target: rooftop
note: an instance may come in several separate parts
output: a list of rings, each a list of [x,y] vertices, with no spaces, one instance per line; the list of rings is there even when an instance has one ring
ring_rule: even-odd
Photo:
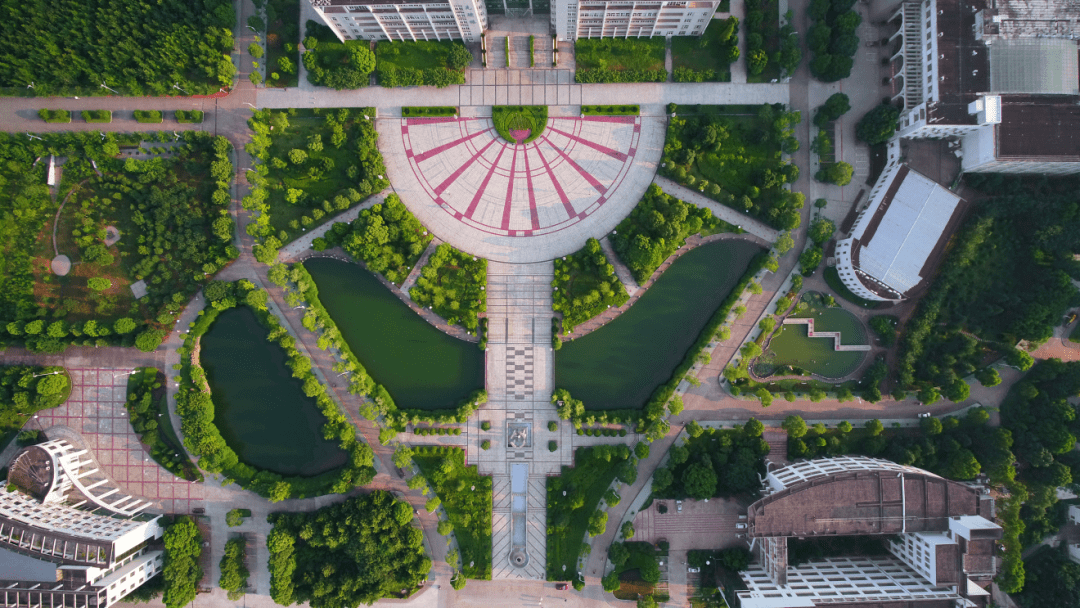
[[[1002,112],[1002,121],[996,128],[996,157],[1001,160],[1027,160],[1073,162],[1080,162],[1080,106],[1076,97],[1047,102],[1046,97],[1003,97]]]
[[[975,118],[967,113],[967,105],[975,99],[977,93],[988,91],[990,82],[989,59],[986,45],[976,39],[974,33],[975,11],[986,6],[983,0],[964,2],[960,0],[937,0],[938,13],[937,64],[936,100],[927,103],[927,124],[974,124]]]
[[[1016,38],[1053,37],[1069,38],[1080,35],[1080,3],[1057,0],[996,0],[993,4],[994,8],[986,11],[981,16],[981,27],[986,37]]]
[[[1078,78],[1078,56],[1076,43],[1072,40],[1059,38],[1023,38],[999,40],[989,45],[990,61],[990,91],[997,93],[1011,93],[1057,95],[1080,95],[1080,82]]]

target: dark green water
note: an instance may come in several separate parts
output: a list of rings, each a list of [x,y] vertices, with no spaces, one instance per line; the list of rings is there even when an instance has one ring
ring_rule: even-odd
[[[745,271],[751,259],[762,248],[744,241],[717,241],[690,251],[677,260],[633,306],[614,321],[585,337],[566,343],[554,357],[554,387],[567,389],[575,398],[583,400],[587,410],[642,408],[654,390],[668,380],[713,313]]]
[[[314,258],[303,263],[317,284],[320,299],[339,328],[345,340],[375,381],[386,388],[400,409],[436,409],[453,408],[473,391],[484,387],[484,353],[474,344],[448,336],[430,325],[396,297],[369,272],[357,265],[328,258]]]
[[[321,428],[325,421],[314,400],[303,395],[300,382],[291,376],[284,350],[266,340],[267,330],[260,325],[254,313],[248,307],[238,307],[221,313],[201,340],[200,359],[208,377],[215,405],[215,422],[227,443],[245,463],[285,475],[316,475],[346,463],[347,454],[338,448],[336,442],[323,440]]]

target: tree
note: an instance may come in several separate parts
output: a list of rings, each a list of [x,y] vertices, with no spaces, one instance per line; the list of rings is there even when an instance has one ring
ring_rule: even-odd
[[[473,55],[462,43],[452,43],[447,58],[447,67],[454,70],[460,70],[468,66],[473,60]],[[372,59],[372,69],[367,71],[374,71],[374,56]]]
[[[836,229],[835,224],[830,220],[823,218],[818,218],[811,223],[808,229],[808,237],[816,246],[822,246],[831,239]]]
[[[632,539],[635,535],[635,530],[633,525],[631,521],[625,521],[621,527],[620,532],[620,537],[625,541]]]
[[[238,509],[233,509],[228,511],[226,515],[226,520],[227,526],[232,527],[236,527],[242,525],[243,521],[243,516],[242,512]]]
[[[834,121],[840,117],[851,109],[850,101],[847,95],[843,93],[835,93],[829,97],[823,105],[818,107],[813,120],[814,124],[822,128],[829,122]]]
[[[858,139],[870,145],[875,145],[887,142],[894,134],[898,127],[898,121],[899,111],[894,106],[887,104],[882,104],[869,111],[858,123],[856,127],[856,135]]]
[[[717,475],[713,469],[710,461],[700,462],[692,463],[687,469],[683,477],[683,485],[686,492],[691,498],[700,499],[710,498],[716,494],[717,482]]]
[[[985,387],[993,387],[999,385],[1002,381],[1000,376],[996,369],[988,367],[981,370],[977,371],[975,375],[978,381]]]
[[[691,420],[686,424],[685,428],[687,432],[691,437],[695,438],[700,437],[704,430],[697,421]]]
[[[199,565],[199,557],[201,553],[201,537],[194,521],[187,517],[181,517],[166,529],[163,538],[165,553],[163,572],[165,587],[162,599],[167,608],[181,608],[194,600],[196,593],[196,586],[202,575]]]
[[[644,459],[648,457],[650,452],[650,447],[648,443],[642,442],[638,442],[635,446],[634,451],[636,456],[640,459]]]
[[[747,57],[748,73],[755,76],[759,75],[763,72],[769,61],[768,54],[762,49],[758,48],[750,51]]]
[[[797,439],[807,434],[807,426],[804,420],[799,415],[789,415],[784,421],[781,426],[787,433],[790,438]]]
[[[842,186],[849,184],[853,176],[853,167],[849,164],[843,161],[824,164],[815,176],[815,179],[822,182]]]
[[[297,165],[302,164],[307,160],[308,156],[306,151],[302,149],[294,148],[289,151],[288,155],[290,162]]]
[[[613,570],[612,572],[604,576],[601,580],[603,589],[607,592],[613,592],[618,591],[621,585],[618,572]],[[612,545],[613,550],[615,545]]]
[[[764,430],[764,424],[755,418],[750,418],[743,426],[743,431],[747,437],[761,437]]]
[[[790,250],[794,247],[794,239],[786,232],[781,233],[774,245],[777,251],[782,254]]]
[[[111,288],[112,284],[108,278],[100,277],[93,277],[87,280],[87,286],[94,291],[103,291]]]
[[[606,511],[596,511],[589,518],[587,530],[590,537],[598,536],[603,534],[606,528],[606,524],[608,519],[608,515]]]
[[[879,419],[873,419],[866,422],[864,426],[867,429],[871,436],[877,436],[882,433],[884,429],[884,425]]]
[[[945,398],[955,403],[961,402],[969,398],[970,392],[970,386],[961,379],[957,379],[947,387],[944,393]]]
[[[851,432],[853,427],[852,427],[851,423],[845,420],[840,422],[837,427],[841,433],[846,434]]]
[[[454,529],[453,524],[448,520],[440,520],[437,526],[437,533],[443,536],[448,536]]]
[[[931,417],[921,419],[920,425],[925,433],[932,436],[941,434],[943,430],[942,422],[937,418]]]
[[[143,352],[152,352],[156,350],[161,343],[165,335],[163,331],[159,330],[146,330],[138,335],[135,342],[136,347]]]

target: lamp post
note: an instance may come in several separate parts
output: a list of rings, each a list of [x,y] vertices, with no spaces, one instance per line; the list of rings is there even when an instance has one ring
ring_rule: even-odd
[[[179,87],[178,83],[174,83],[173,88],[177,90],[179,90],[184,93],[190,95],[187,91],[180,87]]]
[[[100,87],[108,90],[118,95],[121,94],[117,91],[109,87],[103,82],[104,83],[101,83]]]
[[[61,373],[65,370],[61,370],[39,374],[34,375],[31,377],[38,377],[48,375],[52,375]]]

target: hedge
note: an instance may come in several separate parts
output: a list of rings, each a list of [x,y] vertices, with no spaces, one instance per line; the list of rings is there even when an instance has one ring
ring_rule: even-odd
[[[448,117],[457,115],[457,107],[411,107],[407,106],[402,108],[402,117]]]
[[[42,109],[37,113],[46,123],[71,123],[71,116],[69,111],[65,110],[54,110]]]
[[[196,110],[187,111],[181,110],[177,110],[174,112],[176,121],[179,123],[185,123],[198,124],[203,122],[205,112]]]
[[[611,105],[605,106],[596,105],[592,106],[581,106],[581,113],[586,116],[595,115],[603,116],[640,115],[640,107],[637,105],[625,105],[619,106]]]
[[[134,118],[140,123],[159,123],[163,122],[163,116],[161,111],[152,110],[148,111],[134,110]]]
[[[575,83],[624,83],[647,82],[665,82],[667,78],[667,73],[666,69],[645,70],[613,70],[605,68],[579,68],[575,74]]]
[[[105,110],[86,110],[81,111],[81,115],[85,122],[90,123],[112,123],[112,116],[111,111]]]

